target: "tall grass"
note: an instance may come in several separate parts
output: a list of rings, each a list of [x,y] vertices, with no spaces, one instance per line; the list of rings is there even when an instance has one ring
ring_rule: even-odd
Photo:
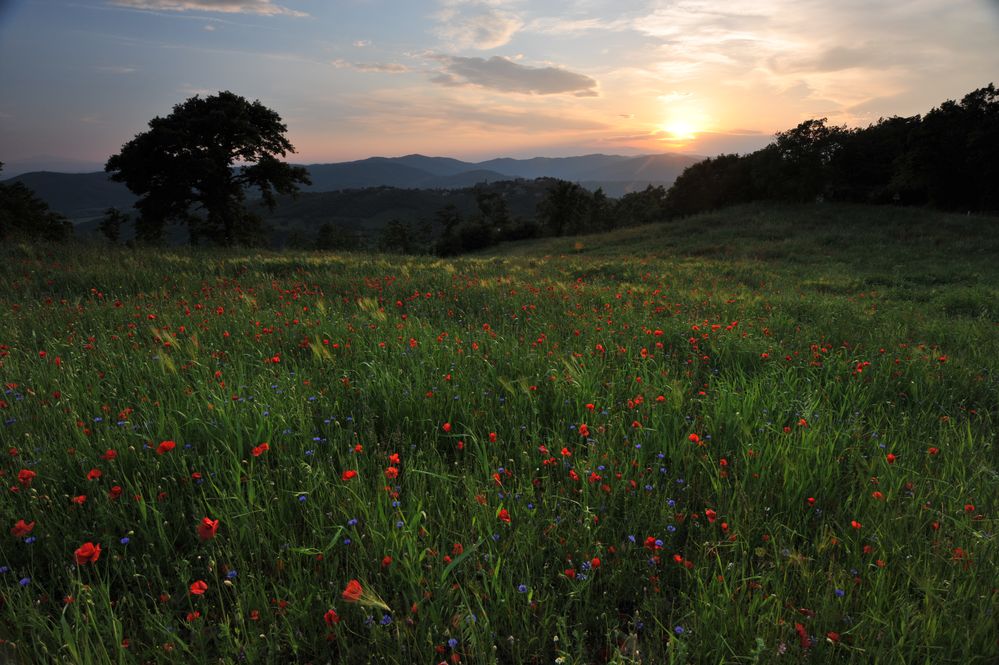
[[[399,257],[96,249],[71,254],[21,247],[4,249],[0,355],[5,530],[34,521],[31,532],[4,533],[0,553],[0,655],[16,662],[644,662],[990,663],[997,659],[996,432],[999,268],[994,264],[997,230],[986,220],[847,207],[746,208],[610,235],[512,246],[490,256],[447,262]],[[85,542],[101,546],[97,560],[76,560]],[[352,579],[365,591],[358,600],[343,595]],[[215,533],[198,532],[202,519],[219,520]]]

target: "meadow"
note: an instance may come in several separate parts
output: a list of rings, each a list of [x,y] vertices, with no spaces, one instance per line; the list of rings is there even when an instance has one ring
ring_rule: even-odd
[[[838,205],[757,205],[605,234],[510,244],[456,260],[381,255],[8,246],[0,249],[0,479],[0,663],[330,662],[457,663],[993,663],[999,661],[999,453],[999,219],[911,210]]]

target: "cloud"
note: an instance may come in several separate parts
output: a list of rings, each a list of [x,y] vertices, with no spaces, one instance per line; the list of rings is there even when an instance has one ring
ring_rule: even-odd
[[[588,76],[556,67],[531,67],[519,64],[507,58],[496,56],[487,59],[476,57],[434,56],[442,64],[442,68],[432,81],[441,85],[456,86],[474,85],[500,91],[539,95],[570,94],[579,97],[597,96],[597,81]]]
[[[116,66],[100,66],[96,68],[100,72],[123,75],[133,73],[138,69],[132,66],[124,66],[118,65]]]
[[[456,50],[474,49],[479,50],[489,50],[508,44],[513,36],[525,24],[518,16],[498,7],[500,3],[483,0],[461,0],[456,2],[452,1],[435,15],[439,25],[434,33]]]
[[[403,73],[411,71],[408,66],[398,63],[372,63],[352,62],[341,59],[336,59],[332,64],[337,68],[348,68],[363,72],[384,73]]]
[[[145,10],[176,11],[192,11],[253,14],[264,15],[283,15],[303,17],[307,14],[278,5],[273,4],[272,0],[113,0],[112,4],[122,7]]]
[[[608,19],[603,17],[593,18],[583,18],[573,19],[562,17],[543,17],[532,20],[525,28],[526,31],[542,34],[561,36],[579,36],[594,32],[619,32],[633,28],[632,20],[625,18]]]

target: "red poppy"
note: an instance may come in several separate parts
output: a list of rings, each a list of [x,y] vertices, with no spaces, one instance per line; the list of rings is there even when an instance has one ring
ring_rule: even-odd
[[[167,440],[162,442],[157,446],[156,452],[158,455],[162,455],[172,450],[176,447],[176,443],[171,440]]]
[[[263,453],[269,450],[269,443],[265,442],[259,445],[254,447],[251,452],[254,457],[259,457]]]
[[[578,431],[579,431],[580,436],[585,437],[589,437],[590,433],[588,426],[585,424],[581,424]]]
[[[92,481],[97,480],[103,475],[100,469],[94,468],[89,471],[87,475],[87,479]]]
[[[710,523],[714,523],[717,518],[717,512],[711,509],[705,509],[705,515],[709,522]]]
[[[362,597],[363,589],[358,580],[351,579],[342,593],[342,598],[348,602],[357,602]]]
[[[197,531],[199,538],[202,542],[213,539],[216,535],[219,524],[219,520],[213,520],[207,517],[203,517],[197,527]]]
[[[852,520],[851,523],[851,527],[858,530],[862,528],[862,524],[860,522],[856,520]]]
[[[354,478],[358,475],[356,470],[347,470],[342,473],[342,481],[348,481]]]
[[[452,426],[450,422],[445,422],[442,426],[442,430],[446,433],[450,432],[452,428]]]
[[[31,533],[36,523],[34,520],[27,524],[22,518],[10,529],[10,533],[15,537],[20,538],[26,536]]]
[[[100,457],[106,461],[114,460],[117,456],[117,452],[112,449],[108,449]]]
[[[18,474],[18,481],[21,486],[25,487],[29,487],[33,479],[37,476],[36,472],[26,469],[21,469]]]
[[[497,434],[494,432],[490,432],[488,436],[489,440],[491,443],[495,443],[497,440]]]
[[[511,518],[509,513],[507,509],[503,508],[499,512],[497,516],[499,520],[509,524],[511,522]]]
[[[101,551],[100,545],[95,545],[91,542],[86,542],[75,551],[75,558],[77,565],[83,565],[89,563],[96,563],[99,558]]]
[[[327,626],[332,626],[340,622],[340,618],[338,614],[333,609],[329,609],[324,615],[324,620]]]
[[[388,466],[384,472],[386,477],[391,480],[397,478],[399,472],[398,468],[392,466]]]
[[[198,580],[191,584],[189,588],[190,593],[194,595],[203,595],[207,591],[208,587],[207,583],[201,580]]]

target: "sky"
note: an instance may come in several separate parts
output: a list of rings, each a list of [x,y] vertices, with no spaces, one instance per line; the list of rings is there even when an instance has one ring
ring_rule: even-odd
[[[0,0],[0,162],[72,170],[97,169],[126,142],[187,98],[228,90],[270,107],[282,117],[297,153],[286,158],[294,163],[319,163],[418,153],[478,160],[504,156],[516,157],[679,152],[698,155],[751,152],[805,119],[826,117],[836,125],[865,126],[882,117],[915,115],[999,79],[999,0],[332,0]]]

